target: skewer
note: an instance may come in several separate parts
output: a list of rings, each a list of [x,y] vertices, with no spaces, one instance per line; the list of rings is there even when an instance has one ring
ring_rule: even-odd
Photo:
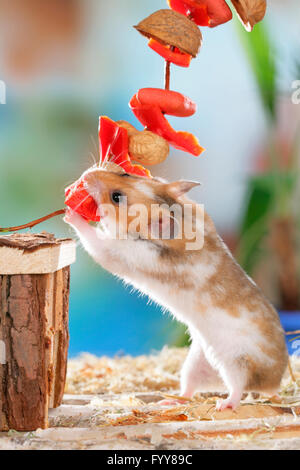
[[[170,90],[170,78],[171,62],[169,61],[165,61],[165,90]],[[170,47],[171,51],[174,51],[175,47],[173,46]]]
[[[169,90],[170,88],[170,71],[171,63],[168,61],[166,61],[165,66],[165,90]]]
[[[65,213],[67,209],[62,209],[56,211],[41,218],[35,220],[26,224],[18,226],[5,228],[0,227],[0,232],[13,232],[22,230],[27,228],[31,228],[49,219]]]

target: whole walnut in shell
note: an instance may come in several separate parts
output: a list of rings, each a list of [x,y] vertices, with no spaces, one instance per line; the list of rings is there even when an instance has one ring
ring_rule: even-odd
[[[126,129],[128,133],[129,141],[129,154],[132,160],[144,165],[153,165],[161,163],[166,159],[169,153],[169,144],[164,138],[148,130],[139,131],[129,123],[125,121],[118,121],[117,124]]]

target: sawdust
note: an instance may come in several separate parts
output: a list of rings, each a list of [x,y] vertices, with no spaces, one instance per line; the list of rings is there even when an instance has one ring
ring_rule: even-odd
[[[165,347],[161,352],[147,356],[132,357],[128,356],[112,358],[104,357],[100,358],[87,354],[82,354],[79,358],[69,361],[66,394],[97,394],[90,403],[91,407],[98,409],[101,419],[97,419],[97,424],[101,426],[131,426],[149,423],[166,423],[174,421],[186,421],[190,422],[201,421],[244,420],[254,418],[261,419],[286,415],[300,416],[300,359],[295,357],[291,359],[296,382],[292,381],[291,377],[287,371],[282,382],[282,387],[279,395],[274,397],[259,396],[255,398],[251,395],[245,396],[237,410],[233,411],[228,409],[221,412],[216,412],[215,405],[218,398],[217,394],[197,394],[193,399],[183,400],[179,404],[171,405],[166,409],[153,403],[148,408],[136,394],[149,393],[158,394],[163,397],[177,400],[183,398],[178,395],[180,369],[187,353],[188,348],[169,348]],[[112,400],[101,399],[101,394],[112,395]]]
[[[69,394],[88,394],[117,393],[161,391],[169,391],[178,389],[179,385],[179,374],[181,366],[186,356],[187,352],[187,348],[169,348],[165,347],[161,352],[147,356],[146,355],[135,357],[127,356],[111,358],[105,357],[98,358],[89,354],[83,354],[75,359],[71,359],[68,364],[68,372],[65,392]]]
[[[112,358],[104,357],[99,358],[90,354],[85,353],[74,359],[69,360],[66,388],[65,393],[70,394],[90,394],[127,393],[150,392],[158,391],[163,392],[175,392],[179,390],[180,376],[180,370],[188,351],[188,348],[170,348],[166,347],[156,354],[137,356],[139,357],[125,356]],[[295,396],[300,394],[300,358],[295,356],[291,358],[292,365],[296,378],[296,383],[293,383],[287,370],[282,382],[281,395],[287,397]]]
[[[217,412],[215,406],[218,394],[198,394],[191,400],[186,400],[177,405],[163,406],[158,402],[162,397],[174,399],[181,398],[178,394],[180,369],[188,349],[164,348],[160,353],[134,358],[128,356],[113,358],[99,358],[86,354],[69,362],[67,388],[62,407],[50,410],[50,429],[38,430],[34,433],[4,433],[0,438],[0,449],[120,449],[258,449],[300,449],[300,358],[292,358],[292,365],[297,383],[293,383],[287,372],[282,383],[280,395],[275,397],[260,397],[245,396],[240,405],[235,411],[229,410]]]

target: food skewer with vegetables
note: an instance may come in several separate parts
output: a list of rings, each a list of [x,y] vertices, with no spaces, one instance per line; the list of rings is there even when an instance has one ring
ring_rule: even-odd
[[[169,154],[169,145],[197,156],[201,154],[204,150],[194,135],[188,132],[174,130],[164,115],[170,115],[182,117],[192,116],[196,111],[196,105],[193,101],[176,91],[170,91],[170,64],[188,68],[192,59],[196,57],[202,45],[202,34],[197,26],[207,26],[212,28],[231,20],[232,16],[228,3],[224,0],[168,0],[170,9],[159,10],[140,22],[135,28],[149,40],[149,47],[165,59],[165,89],[153,88],[140,89],[131,99],[129,105],[135,115],[144,126],[144,130],[139,131],[133,126],[125,121],[114,122],[105,116],[100,117],[99,123],[100,165],[103,166],[109,162],[119,166],[127,173],[141,176],[147,178],[151,178],[151,173],[142,165],[153,165],[163,162]],[[75,210],[87,220],[92,221],[99,221],[96,204],[92,197],[87,194],[80,179],[66,189],[65,205]],[[232,0],[233,5],[246,29],[250,31],[257,22],[263,19],[266,9],[266,0]],[[65,208],[26,224],[14,227],[0,228],[0,232],[16,231],[31,227],[51,218],[65,213]]]

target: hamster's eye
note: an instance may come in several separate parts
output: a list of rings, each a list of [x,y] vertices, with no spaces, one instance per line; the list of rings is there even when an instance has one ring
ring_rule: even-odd
[[[124,194],[120,191],[116,190],[111,193],[111,199],[114,204],[119,205],[122,201],[124,197]]]

